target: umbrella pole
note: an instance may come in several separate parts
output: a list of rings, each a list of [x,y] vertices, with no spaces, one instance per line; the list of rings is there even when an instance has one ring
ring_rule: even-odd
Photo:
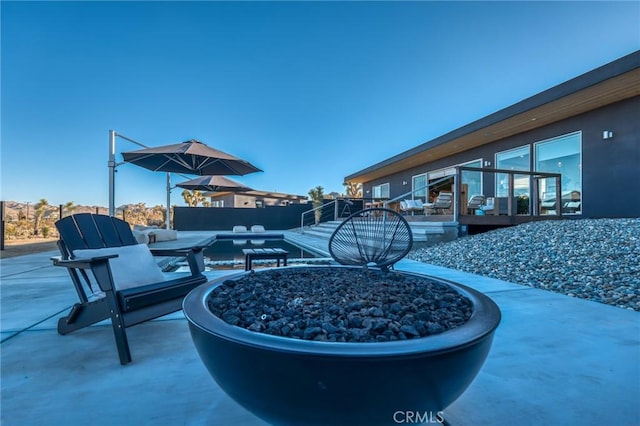
[[[167,172],[166,177],[166,186],[167,204],[166,225],[166,230],[170,229],[170,215],[171,209],[170,211],[171,195],[171,174]]]
[[[109,175],[109,216],[115,216],[115,171],[116,167],[115,154],[115,142],[116,132],[110,129],[109,134],[109,157],[108,161]]]

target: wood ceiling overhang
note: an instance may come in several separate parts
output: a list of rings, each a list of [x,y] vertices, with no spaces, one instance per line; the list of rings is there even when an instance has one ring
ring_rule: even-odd
[[[528,131],[633,97],[640,96],[640,66],[583,88],[573,88],[571,83],[580,78],[575,79],[493,114],[391,158],[346,177],[345,181],[359,183],[367,182],[390,175],[521,133]],[[636,62],[640,55],[639,51],[635,56]],[[545,97],[552,98],[545,102]]]

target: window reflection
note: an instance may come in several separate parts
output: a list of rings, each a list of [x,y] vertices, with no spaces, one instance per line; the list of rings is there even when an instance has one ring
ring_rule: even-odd
[[[482,184],[482,173],[478,171],[473,171],[463,170],[461,174],[462,185],[467,185],[467,197],[468,199],[475,195],[483,195]],[[482,167],[482,160],[477,160],[462,164],[464,166],[478,168]]]
[[[510,150],[497,153],[495,162],[497,169],[514,170],[530,171],[530,147],[528,145]],[[514,196],[528,196],[530,191],[529,186],[529,177],[525,175],[514,175]],[[501,197],[507,197],[509,192],[509,179],[508,174],[502,173],[496,173],[496,196]]]
[[[561,174],[561,203],[563,214],[581,213],[581,131],[548,140],[539,142],[534,145],[535,159],[535,171],[557,173]],[[541,202],[556,209],[558,208],[556,204],[555,184],[549,185],[543,180],[540,188]]]

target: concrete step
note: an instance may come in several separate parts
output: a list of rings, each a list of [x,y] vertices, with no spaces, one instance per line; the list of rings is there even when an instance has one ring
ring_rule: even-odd
[[[305,230],[303,235],[308,236],[316,237],[328,240],[331,236],[333,232],[325,232],[312,229],[308,230]]]
[[[323,222],[316,226],[316,225],[304,228],[304,235],[314,236],[329,239],[330,237],[342,221],[331,221],[329,222]]]
[[[415,242],[421,243],[455,239],[458,235],[458,224],[454,222],[426,222],[410,221],[409,225]],[[331,221],[329,222],[324,222],[316,226],[305,227],[304,231],[304,235],[328,239],[339,225],[342,221]]]

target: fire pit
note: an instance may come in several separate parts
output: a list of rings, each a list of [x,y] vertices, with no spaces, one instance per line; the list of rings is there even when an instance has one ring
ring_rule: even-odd
[[[318,266],[261,270],[218,279],[197,288],[186,297],[183,305],[194,343],[202,360],[214,379],[229,396],[254,414],[272,424],[297,425],[396,424],[407,411],[438,421],[444,417],[442,411],[460,396],[476,376],[487,356],[501,316],[497,305],[483,294],[465,286],[423,275],[346,266]]]

